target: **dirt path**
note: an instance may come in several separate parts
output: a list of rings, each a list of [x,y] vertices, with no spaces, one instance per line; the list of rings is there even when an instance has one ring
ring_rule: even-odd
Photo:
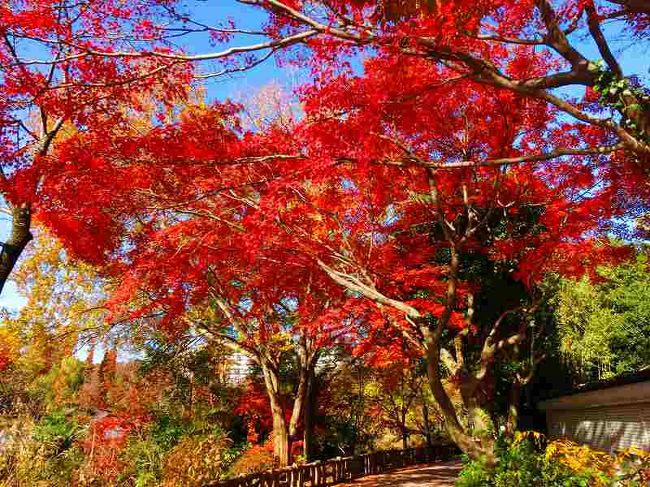
[[[438,462],[434,464],[415,466],[393,471],[386,474],[370,476],[359,479],[352,483],[343,485],[349,487],[452,487],[461,468],[460,462],[456,461],[449,461],[447,462]]]

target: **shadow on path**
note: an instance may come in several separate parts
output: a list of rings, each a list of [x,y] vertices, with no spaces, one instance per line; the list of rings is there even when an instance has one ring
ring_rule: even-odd
[[[371,476],[362,478],[352,483],[344,484],[344,486],[353,487],[421,487],[425,486],[436,487],[452,487],[461,469],[461,461],[448,461],[446,462],[439,462],[432,464],[409,467],[384,474]]]

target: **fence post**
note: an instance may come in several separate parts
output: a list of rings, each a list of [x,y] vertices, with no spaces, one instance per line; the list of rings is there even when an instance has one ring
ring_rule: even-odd
[[[315,462],[314,466],[312,482],[312,487],[316,487],[320,485],[320,468],[319,470],[320,465],[320,461],[316,462]]]

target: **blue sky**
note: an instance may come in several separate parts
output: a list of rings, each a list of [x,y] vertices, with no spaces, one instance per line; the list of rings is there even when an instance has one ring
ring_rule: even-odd
[[[208,99],[240,98],[248,93],[257,91],[261,87],[273,81],[289,87],[294,83],[297,73],[293,70],[280,68],[272,58],[261,65],[249,71],[219,78],[214,78],[206,82]],[[218,26],[222,25],[230,19],[234,20],[238,28],[244,29],[257,30],[266,22],[267,16],[260,9],[238,3],[231,0],[205,1],[200,0],[188,3],[187,9],[192,12],[192,18],[207,25]],[[211,45],[205,34],[196,34],[183,39],[181,46],[191,53],[205,53],[224,50],[224,45],[217,46]],[[253,36],[236,36],[229,45],[246,45],[262,40]],[[219,68],[210,70],[210,62],[201,66],[203,72],[219,71]]]

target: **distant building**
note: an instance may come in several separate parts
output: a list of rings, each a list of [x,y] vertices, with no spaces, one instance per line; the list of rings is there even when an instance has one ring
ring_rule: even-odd
[[[539,404],[539,408],[545,411],[548,435],[552,438],[565,438],[600,449],[615,452],[631,447],[636,447],[650,451],[650,367],[640,372],[607,381],[603,381],[578,388],[576,392],[544,401]]]
[[[226,368],[225,379],[232,384],[239,384],[245,380],[249,373],[251,364],[251,360],[249,356],[242,353],[237,352],[229,356]]]

